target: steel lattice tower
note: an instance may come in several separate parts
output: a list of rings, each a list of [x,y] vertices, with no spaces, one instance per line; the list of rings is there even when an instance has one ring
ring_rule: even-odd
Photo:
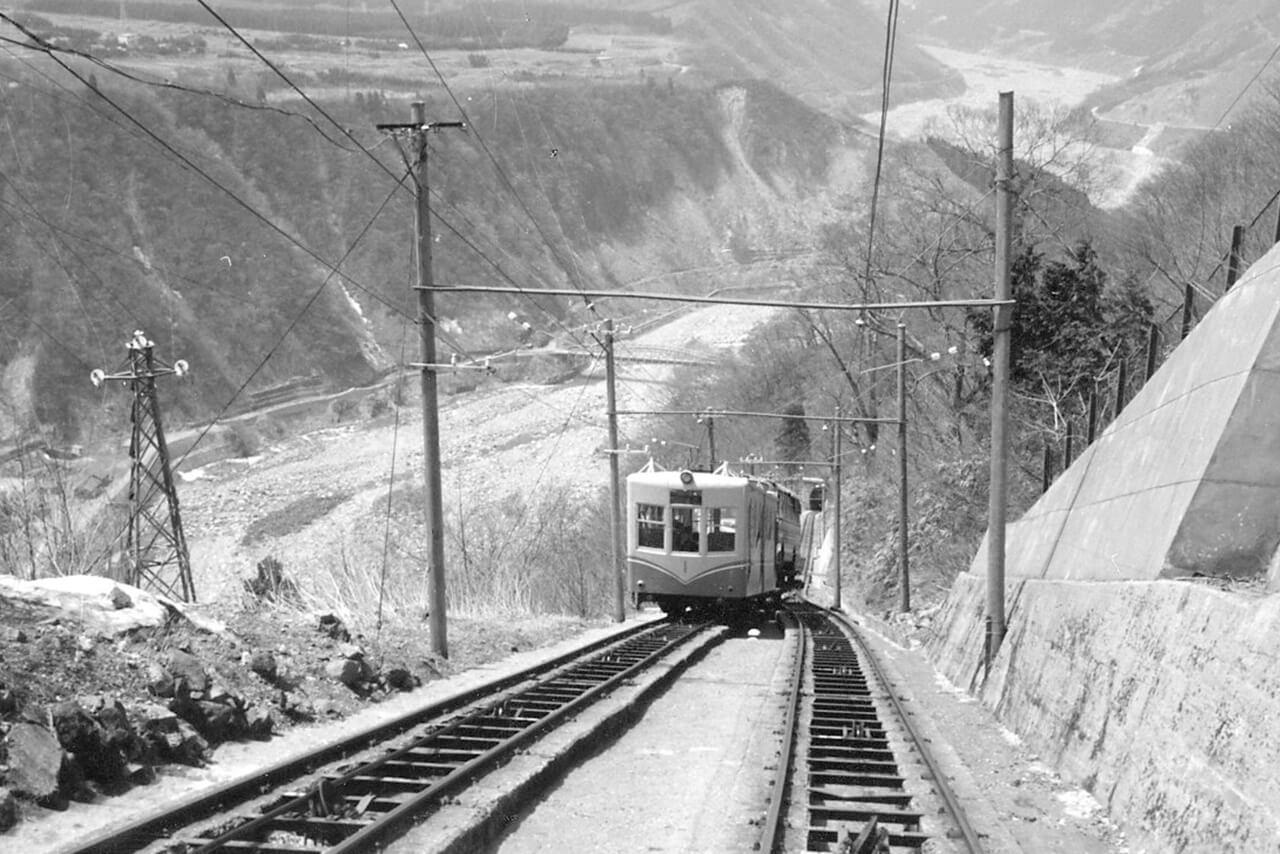
[[[128,361],[119,372],[112,374],[94,370],[92,378],[96,386],[105,381],[120,381],[129,385],[134,397],[131,410],[132,431],[130,449],[131,466],[127,539],[128,583],[189,602],[196,600],[189,558],[156,391],[156,377],[168,375],[183,375],[188,367],[182,359],[169,366],[154,357],[154,343],[138,330],[127,344]]]

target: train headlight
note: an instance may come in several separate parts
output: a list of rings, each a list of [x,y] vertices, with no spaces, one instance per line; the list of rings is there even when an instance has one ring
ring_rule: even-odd
[[[692,472],[688,470],[683,470],[680,474],[680,482],[686,486],[691,486],[694,481],[694,476]]]

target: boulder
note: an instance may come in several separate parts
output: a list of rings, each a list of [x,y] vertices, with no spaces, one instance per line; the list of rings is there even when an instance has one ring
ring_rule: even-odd
[[[62,747],[71,752],[82,753],[94,750],[104,742],[104,735],[96,721],[86,713],[79,703],[73,700],[55,704],[50,711],[54,731]]]
[[[384,671],[382,678],[388,690],[406,692],[412,690],[420,685],[420,680],[405,666],[393,666]]]
[[[192,766],[202,766],[206,764],[209,747],[208,743],[190,724],[185,721],[178,719],[176,732],[169,733],[164,736],[165,745],[167,751],[166,758],[172,761]]]
[[[6,788],[0,787],[0,832],[6,831],[16,824],[18,816],[17,803],[16,799],[10,790]]]
[[[350,658],[337,658],[329,661],[325,666],[325,673],[330,679],[340,682],[350,688],[354,689],[361,685],[366,679],[367,673],[367,665],[361,660]]]
[[[51,710],[54,730],[62,747],[73,755],[76,763],[82,770],[80,777],[106,784],[118,782],[123,778],[126,761],[123,751],[110,743],[106,730],[75,701],[67,701],[56,704]],[[83,787],[83,779],[73,779],[77,785],[66,787],[70,793]]]
[[[331,638],[343,642],[348,642],[352,639],[350,633],[343,623],[341,619],[332,614],[320,615],[319,622],[319,629]]]
[[[230,704],[201,700],[194,703],[198,716],[197,720],[187,719],[210,742],[217,743],[236,737],[246,729],[242,715],[237,707]]]
[[[258,740],[268,740],[271,736],[275,726],[274,718],[270,711],[257,707],[250,707],[245,713],[246,735],[250,738]]]
[[[167,707],[152,703],[147,703],[135,708],[135,718],[140,735],[162,735],[177,732],[179,727],[179,717]]]
[[[134,716],[140,751],[137,762],[148,764],[159,764],[167,758],[170,748],[168,736],[178,732],[180,720],[177,715],[165,707],[158,704],[148,703],[134,709]]]
[[[195,656],[187,652],[175,649],[169,652],[166,669],[173,679],[175,696],[189,695],[197,700],[205,697],[211,685],[211,678],[201,661]]]
[[[96,793],[89,787],[86,771],[79,761],[72,755],[64,754],[65,758],[60,769],[58,778],[59,790],[46,804],[57,809],[65,809],[67,799],[82,802],[88,802],[94,799]]]
[[[349,642],[345,642],[338,645],[337,653],[345,658],[356,659],[362,659],[366,656],[363,648],[357,644]]]
[[[277,678],[278,666],[275,657],[270,651],[258,650],[248,656],[247,663],[251,671],[268,681],[273,681]]]
[[[148,785],[156,781],[156,773],[153,765],[147,764],[130,763],[126,769],[126,776],[129,782],[135,785]]]
[[[59,785],[59,774],[65,758],[65,754],[54,732],[45,727],[25,722],[18,722],[11,727],[6,737],[9,767],[6,781],[15,793],[42,802],[48,801],[57,793]]]
[[[142,748],[139,737],[130,720],[128,712],[120,701],[108,695],[91,695],[82,699],[82,706],[97,722],[104,732],[106,744],[118,749],[129,761],[138,761],[141,755]]]
[[[147,686],[150,693],[157,697],[165,698],[173,697],[175,693],[175,681],[172,675],[160,664],[153,662],[147,665]]]

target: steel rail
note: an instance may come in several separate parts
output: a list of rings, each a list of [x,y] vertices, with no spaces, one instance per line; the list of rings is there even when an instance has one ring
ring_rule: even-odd
[[[568,663],[645,631],[670,623],[668,618],[641,623],[498,679],[472,688],[352,734],[334,742],[255,771],[174,804],[91,839],[79,847],[70,850],[69,854],[119,854],[140,849],[174,830],[212,816],[229,805],[247,800],[320,767],[400,735],[412,728],[489,698],[495,698],[508,689],[562,667]]]
[[[652,652],[639,661],[605,681],[591,688],[561,708],[540,719],[505,742],[493,748],[472,762],[459,768],[434,786],[398,807],[377,823],[355,834],[330,850],[329,854],[361,854],[403,824],[411,821],[437,798],[462,788],[480,771],[495,764],[525,744],[593,702],[598,698],[700,633],[702,626]]]
[[[791,774],[792,758],[797,730],[796,723],[798,716],[802,690],[807,638],[803,624],[787,611],[788,618],[794,621],[797,642],[790,689],[783,726],[783,741],[774,778],[769,807],[765,819],[758,849],[767,853],[777,850],[780,842],[782,808],[787,801],[788,784]]]
[[[665,621],[646,626],[655,637],[635,636],[587,661],[570,664],[516,694],[468,714],[392,752],[333,777],[327,777],[301,794],[289,797],[260,814],[212,838],[187,840],[189,854],[201,854],[246,846],[267,849],[270,845],[257,839],[258,832],[289,823],[301,836],[341,836],[335,843],[331,837],[321,846],[295,849],[343,854],[373,850],[377,843],[415,819],[438,799],[460,790],[522,746],[695,636],[707,626],[689,627],[676,637],[656,637],[661,630],[670,630],[674,624]],[[434,756],[446,752],[437,746],[458,732],[473,730],[488,734],[468,737],[495,743],[431,782],[404,774],[378,775],[381,768],[396,762],[410,763],[416,751],[435,750]],[[376,790],[378,782],[393,782],[415,790],[387,812],[367,819],[359,808],[360,818],[329,818],[339,811],[332,808],[362,793],[362,803],[377,801],[376,791],[350,792],[364,784]],[[568,686],[559,693],[572,694],[536,720],[501,716],[508,707],[521,710],[521,703],[532,703],[528,695],[558,684]],[[657,643],[652,649],[626,650],[626,644]],[[495,723],[525,722],[518,730],[505,730]],[[602,680],[601,669],[610,673]],[[455,748],[454,753],[469,753]],[[440,766],[453,764],[442,760]]]
[[[841,612],[829,611],[834,620],[843,627],[859,646],[876,677],[884,688],[890,702],[930,773],[931,777],[967,847],[972,854],[981,854],[984,850],[978,834],[969,822],[967,816],[916,727],[895,693],[891,690],[884,671],[877,658],[850,619]]]

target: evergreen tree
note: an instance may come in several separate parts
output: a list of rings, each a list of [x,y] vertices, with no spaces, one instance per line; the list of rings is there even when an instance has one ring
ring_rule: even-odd
[[[780,460],[803,460],[809,458],[810,448],[810,435],[803,405],[799,403],[791,403],[783,409],[785,417],[776,440]],[[788,471],[794,471],[794,466],[788,466]]]

